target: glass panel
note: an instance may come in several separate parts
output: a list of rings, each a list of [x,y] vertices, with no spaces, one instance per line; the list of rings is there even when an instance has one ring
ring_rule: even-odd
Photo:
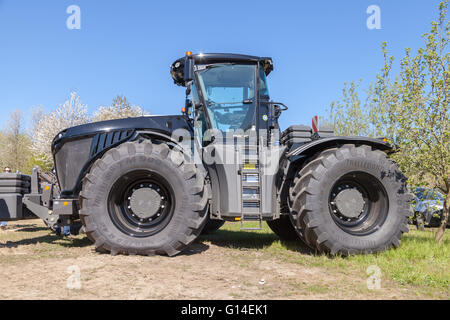
[[[255,110],[254,98],[255,80],[255,65],[217,64],[213,65],[209,65],[198,71],[199,85],[205,98],[207,106],[208,114],[212,122],[213,128],[223,131],[240,129],[247,130],[251,128],[254,124]]]
[[[266,76],[264,71],[263,68],[260,68],[259,71],[259,94],[262,99],[268,99],[269,97],[269,93]]]
[[[195,84],[193,84],[192,87],[191,92],[191,96],[194,107],[194,126],[196,129],[198,141],[199,144],[202,145],[203,137],[204,133],[207,131],[208,127],[203,109],[204,108],[195,109],[195,105],[198,103],[201,103],[198,93],[197,88]]]

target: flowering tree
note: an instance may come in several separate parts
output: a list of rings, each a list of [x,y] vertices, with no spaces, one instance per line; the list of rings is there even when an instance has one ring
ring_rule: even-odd
[[[43,113],[42,109],[37,110],[34,115],[33,136],[33,142],[31,146],[31,149],[37,159],[43,163],[49,165],[53,164],[51,149],[51,143],[55,136],[61,131],[67,128],[83,124],[90,122],[90,118],[88,114],[87,105],[83,104],[76,92],[71,92],[69,98],[53,112],[49,113]]]

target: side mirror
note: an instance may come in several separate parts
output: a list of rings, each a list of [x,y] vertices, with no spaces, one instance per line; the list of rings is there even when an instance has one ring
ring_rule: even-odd
[[[280,116],[282,111],[280,106],[278,105],[273,105],[274,112],[274,116],[277,120]]]
[[[269,104],[269,118],[274,121],[275,121],[280,117],[281,113],[281,109],[279,105],[273,104]]]
[[[192,56],[188,55],[185,59],[184,74],[184,82],[186,83],[193,80],[194,78],[194,60]]]
[[[194,104],[194,109],[197,110],[201,108],[202,107],[202,103],[198,101],[197,100]]]
[[[185,103],[185,107],[187,111],[188,110],[192,107],[192,103],[190,99],[186,99]]]

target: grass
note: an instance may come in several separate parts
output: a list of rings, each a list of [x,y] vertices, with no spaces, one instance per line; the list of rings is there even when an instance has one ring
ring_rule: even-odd
[[[409,234],[404,236],[401,247],[395,250],[390,250],[384,253],[364,256],[353,256],[348,259],[351,263],[364,266],[377,265],[391,277],[395,281],[401,284],[409,284],[430,287],[450,288],[450,256],[449,235],[447,234],[442,245],[438,245],[434,239],[434,234],[431,230],[421,231],[414,230]]]
[[[332,257],[324,255],[317,255],[299,241],[288,242],[280,240],[269,228],[265,222],[262,230],[254,231],[240,231],[240,223],[227,223],[215,234],[200,237],[202,240],[210,242],[216,245],[245,250],[262,252],[268,256],[288,262],[311,267],[323,267],[344,273],[349,275],[359,273],[363,279],[368,277],[367,268],[372,265],[380,268],[382,279],[392,281],[401,286],[412,286],[419,289],[426,294],[436,289],[443,294],[443,298],[449,299],[450,295],[449,289],[450,285],[450,229],[444,236],[443,243],[439,246],[434,239],[434,230],[419,231],[412,227],[410,232],[402,237],[401,247],[377,254],[361,255],[346,257]],[[322,288],[311,288],[311,291],[320,291]]]

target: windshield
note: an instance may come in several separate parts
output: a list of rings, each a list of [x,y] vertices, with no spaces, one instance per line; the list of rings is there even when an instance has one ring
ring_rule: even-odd
[[[255,79],[255,65],[219,64],[204,66],[199,66],[197,73],[199,81],[199,86],[206,101],[206,107],[214,129],[218,129],[224,132],[230,130],[243,129],[244,131],[250,129],[254,123],[255,109],[254,97]]]

